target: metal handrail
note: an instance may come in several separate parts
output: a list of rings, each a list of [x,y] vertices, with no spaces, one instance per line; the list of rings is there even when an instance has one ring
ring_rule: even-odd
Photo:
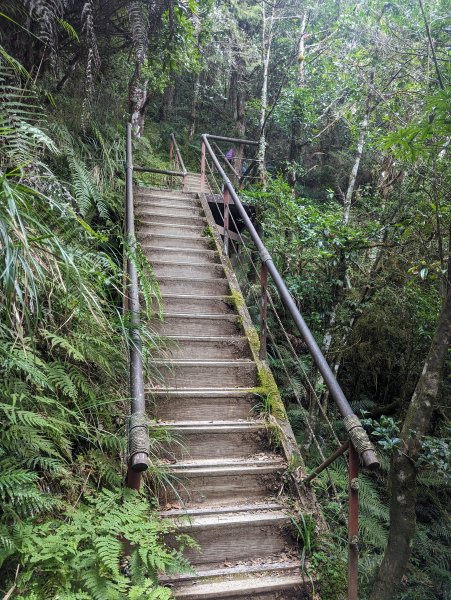
[[[228,257],[229,239],[229,206],[232,199],[236,209],[259,253],[261,261],[261,273],[260,358],[266,359],[267,313],[268,301],[267,274],[271,275],[279,296],[293,319],[342,416],[349,438],[332,456],[315,469],[311,475],[303,480],[303,485],[307,484],[339,457],[348,451],[348,600],[358,600],[358,571],[359,537],[358,521],[359,457],[367,468],[378,468],[379,462],[375,450],[359,419],[354,413],[326,360],[304,320],[262,240],[258,234],[208,140],[220,137],[202,134],[201,168],[201,191],[204,189],[207,163],[206,154],[208,152],[223,182],[224,208],[223,222],[224,254]],[[245,143],[250,141],[231,138],[218,138],[224,140]]]
[[[169,170],[150,167],[138,167],[134,166],[133,171],[138,172],[142,172],[147,173],[145,172],[154,173],[174,176],[185,177],[186,173],[182,172]]]
[[[341,414],[350,439],[358,452],[365,466],[369,468],[376,468],[380,465],[373,446],[359,419],[354,413],[339,384],[311,332],[294,301],[287,287],[275,265],[271,256],[257,232],[242,204],[231,182],[221,165],[209,142],[209,139],[219,139],[216,135],[202,134],[202,141],[223,180],[224,185],[234,202],[235,206],[259,253],[262,262],[266,267],[273,280],[275,286],[283,303],[291,315],[304,341],[308,348],[317,367],[323,378],[325,383]],[[230,141],[250,143],[246,140],[237,140],[233,138],[220,138]],[[200,171],[205,174],[205,166]]]
[[[242,189],[243,184],[255,168],[258,161],[251,163],[243,173],[238,173],[234,167],[224,154],[216,143],[216,141],[222,142],[226,142],[240,145],[258,147],[259,141],[236,138],[233,138],[209,134],[205,134],[210,140],[214,140],[214,144],[217,149],[221,153],[221,157],[224,163],[236,177],[239,184],[239,188]]]
[[[136,252],[136,240],[134,218],[133,193],[132,131],[131,123],[127,123],[126,130],[126,183],[125,206],[125,232],[128,246],[127,269],[127,304],[130,317],[130,335],[129,358],[130,378],[129,385],[131,404],[128,433],[128,461],[127,486],[138,490],[141,482],[141,473],[149,467],[149,442],[147,420],[145,409],[145,398],[143,372],[142,347],[140,332],[140,311],[138,275],[136,265],[131,256]]]
[[[187,171],[178,146],[174,133],[171,133],[170,137],[177,156],[182,173],[186,176],[187,175]]]
[[[213,140],[223,141],[240,144],[254,146],[258,146],[260,142],[253,140],[248,140],[244,139],[227,137],[209,134],[203,134],[202,138],[203,137],[205,136]]]
[[[133,166],[133,172],[152,173],[170,176],[171,178],[176,177],[182,177],[182,192],[185,188],[186,179],[188,172],[186,168],[179,149],[177,142],[173,133],[171,133],[170,136],[171,143],[170,148],[170,159],[172,162],[173,147],[175,150],[177,159],[176,161],[176,167],[180,165],[180,170],[162,169],[154,167],[149,167]]]

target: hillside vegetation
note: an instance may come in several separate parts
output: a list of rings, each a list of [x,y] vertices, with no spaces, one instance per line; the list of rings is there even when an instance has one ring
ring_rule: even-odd
[[[363,472],[361,487],[361,597],[373,600],[446,600],[450,598],[450,457],[451,219],[449,153],[451,135],[449,39],[450,25],[445,0],[385,2],[378,0],[309,2],[284,0],[160,0],[5,0],[0,6],[0,560],[0,593],[5,598],[60,599],[171,598],[170,590],[158,586],[157,572],[190,569],[180,553],[190,541],[180,536],[180,552],[168,549],[162,540],[169,526],[156,515],[155,490],[171,483],[153,460],[141,495],[124,488],[127,452],[129,322],[123,310],[126,256],[137,265],[148,318],[158,305],[159,289],[139,248],[132,251],[123,236],[125,122],[132,120],[137,164],[168,167],[169,134],[175,131],[186,165],[197,173],[200,168],[200,135],[204,132],[257,140],[258,172],[241,197],[254,208],[259,230],[292,294],[352,404],[379,449],[383,468],[376,474]],[[318,465],[346,435],[337,412],[290,318],[279,307],[288,342],[273,312],[268,357],[308,466]],[[346,572],[346,464],[337,461],[313,484],[333,536],[308,545],[309,560],[323,575],[322,600],[342,599]],[[163,343],[149,325],[141,327],[147,375],[159,379],[149,360]],[[244,297],[258,325],[258,304],[248,263],[242,271]],[[155,456],[162,439],[150,440]],[[131,542],[125,554],[121,536]]]

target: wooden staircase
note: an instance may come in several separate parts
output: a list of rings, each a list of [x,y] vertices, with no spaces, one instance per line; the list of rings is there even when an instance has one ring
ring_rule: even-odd
[[[167,445],[165,459],[177,482],[177,493],[169,491],[162,501],[162,516],[173,521],[200,544],[201,551],[190,549],[187,554],[195,572],[164,579],[176,598],[197,600],[219,598],[231,600],[311,598],[309,581],[304,582],[285,491],[287,478],[287,456],[272,449],[267,424],[256,409],[259,366],[243,327],[243,317],[231,300],[231,276],[213,238],[206,236],[208,206],[199,198],[200,180],[198,175],[189,173],[184,193],[140,188],[135,191],[136,213],[138,237],[152,265],[162,292],[164,319],[153,326],[172,343],[169,351],[156,361],[165,383],[148,382],[146,392],[155,407],[153,416],[161,426],[169,426],[174,434],[174,442]]]

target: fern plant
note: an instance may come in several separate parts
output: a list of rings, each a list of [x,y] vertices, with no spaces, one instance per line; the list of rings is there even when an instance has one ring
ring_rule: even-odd
[[[63,521],[48,520],[42,524],[17,526],[13,539],[20,562],[25,569],[16,582],[17,589],[22,597],[54,598],[59,597],[84,597],[98,600],[128,598],[171,598],[170,590],[158,586],[158,573],[190,569],[181,553],[187,538],[181,539],[181,550],[169,549],[164,543],[164,536],[174,531],[168,520],[163,520],[149,507],[149,503],[133,491],[114,492],[105,489],[94,495],[85,497],[86,503],[66,509]]]
[[[0,139],[3,151],[0,162],[0,414],[0,594],[14,593],[26,598],[168,598],[171,594],[156,584],[156,571],[187,567],[180,554],[165,547],[163,538],[169,526],[157,519],[145,498],[120,492],[124,476],[126,448],[128,322],[121,313],[123,281],[120,227],[110,225],[118,206],[107,203],[116,193],[111,173],[118,169],[111,162],[106,170],[97,168],[105,153],[105,139],[99,156],[87,142],[75,142],[65,127],[52,126],[57,143],[43,121],[45,113],[39,106],[38,95],[29,79],[26,92],[21,83],[22,72],[9,56],[0,60],[0,91],[7,100],[0,108]],[[128,258],[137,262],[147,304],[153,307],[158,293],[156,283],[139,250]],[[142,328],[147,360],[151,357],[159,342],[144,322]],[[129,540],[128,560],[121,570],[117,565],[126,554],[121,536]],[[153,447],[158,448],[161,436],[155,436]],[[19,578],[15,570],[20,562]]]

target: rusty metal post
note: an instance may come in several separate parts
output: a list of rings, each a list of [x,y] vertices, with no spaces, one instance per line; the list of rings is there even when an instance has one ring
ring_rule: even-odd
[[[267,355],[267,317],[268,295],[267,291],[268,269],[265,261],[262,261],[261,266],[261,301],[260,324],[260,345],[259,356],[261,360],[265,360]]]
[[[185,190],[186,184],[186,173],[182,178],[182,192],[186,191]]]
[[[358,568],[359,546],[358,511],[358,500],[359,482],[358,478],[359,472],[359,456],[357,451],[351,442],[349,448],[348,481],[348,495],[349,499],[348,518],[348,600],[358,600]]]
[[[229,255],[229,209],[230,195],[228,190],[225,186],[223,193],[224,207],[224,255],[227,256]]]
[[[201,192],[204,192],[205,180],[206,155],[206,149],[204,140],[202,141],[201,158]]]
[[[302,480],[302,483],[305,484],[309,483],[338,458],[344,454],[348,450],[350,441],[347,441],[339,447],[333,454],[313,471],[309,476]]]
[[[132,469],[130,465],[128,467],[126,479],[126,486],[131,489],[133,489],[139,491],[140,489],[141,484],[142,474],[141,472],[137,472]]]

